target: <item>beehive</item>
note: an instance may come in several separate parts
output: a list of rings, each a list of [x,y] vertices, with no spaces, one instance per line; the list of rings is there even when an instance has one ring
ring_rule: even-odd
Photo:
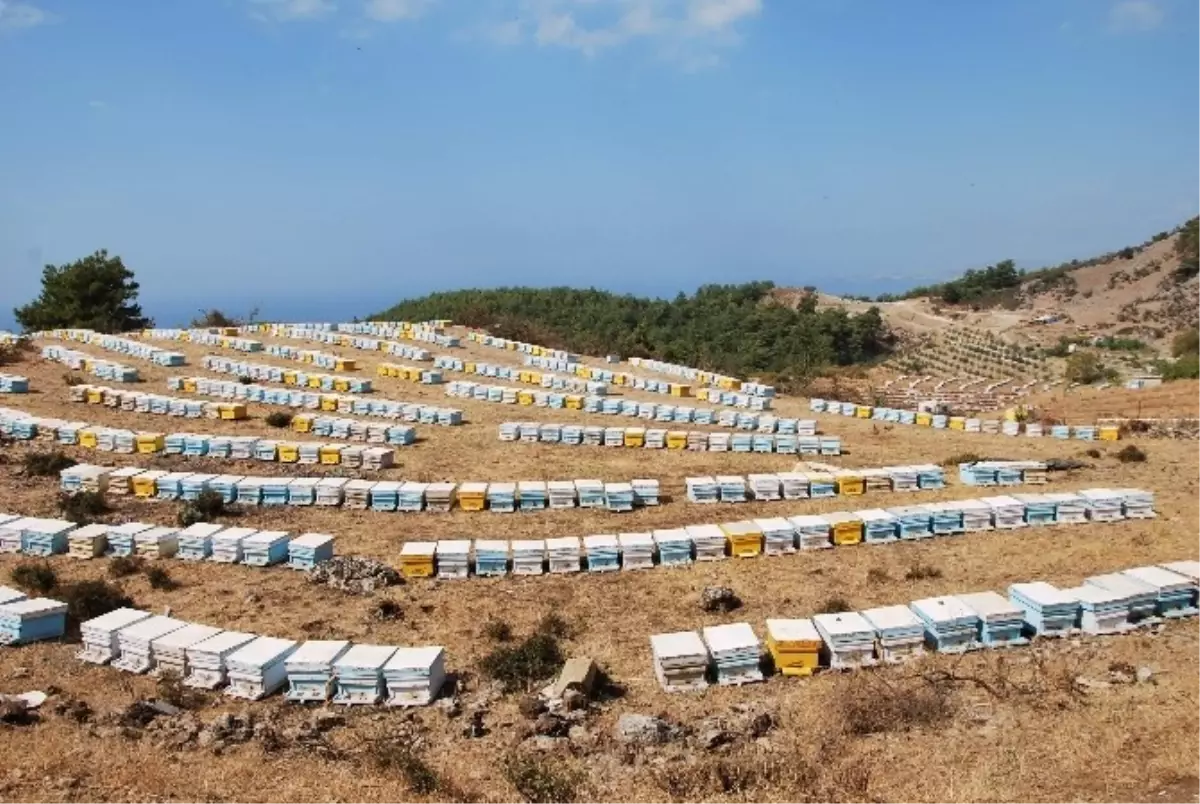
[[[863,524],[861,519],[852,513],[844,512],[833,512],[823,517],[830,526],[832,535],[832,540],[835,545],[844,545],[857,544],[862,541]]]
[[[431,577],[434,573],[434,559],[437,543],[429,540],[429,542],[408,542],[403,545],[400,557],[400,568],[403,575],[409,578]]]
[[[766,645],[773,659],[776,670],[787,676],[810,676],[819,668],[822,639],[810,619],[766,619]]]
[[[762,550],[763,534],[761,528],[752,521],[739,521],[730,523],[721,524],[720,529],[724,533],[729,545],[731,555],[738,557],[755,557],[761,554]]]

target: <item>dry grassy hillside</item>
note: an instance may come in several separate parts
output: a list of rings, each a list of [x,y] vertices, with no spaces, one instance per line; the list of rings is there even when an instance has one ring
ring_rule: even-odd
[[[216,626],[300,639],[341,638],[384,644],[443,644],[457,684],[440,704],[416,710],[305,708],[273,698],[249,705],[214,693],[183,701],[185,712],[146,719],[133,702],[163,694],[153,680],[79,662],[74,640],[0,650],[0,693],[42,689],[52,694],[36,722],[20,725],[0,717],[0,797],[7,801],[410,801],[414,800],[889,801],[1196,801],[1198,768],[1197,660],[1200,636],[1195,618],[1119,637],[1049,641],[1027,648],[927,658],[912,665],[802,679],[774,677],[762,684],[673,695],[662,692],[652,672],[649,635],[743,620],[761,634],[767,617],[806,616],[841,604],[862,608],[1037,579],[1071,587],[1092,574],[1196,556],[1198,455],[1193,443],[1143,440],[1144,463],[1117,459],[1124,446],[956,433],[822,415],[820,429],[843,436],[845,467],[947,461],[966,453],[1013,458],[1082,458],[1086,468],[1053,475],[1049,490],[1138,486],[1156,493],[1159,519],[1038,529],[719,562],[686,568],[523,578],[418,580],[361,598],[316,585],[291,570],[164,561],[178,588],[153,588],[141,572],[113,579],[111,560],[52,559],[61,582],[110,579],[145,608]],[[579,509],[507,515],[469,512],[407,514],[310,508],[250,509],[225,518],[227,524],[335,533],[339,554],[373,557],[395,565],[404,541],[459,537],[541,537],[641,531],[700,523],[976,497],[981,491],[952,482],[942,491],[829,500],[701,506],[682,499],[685,476],[784,470],[795,457],[500,443],[496,425],[507,419],[613,424],[613,417],[445,398],[441,388],[382,378],[375,393],[390,399],[440,401],[463,409],[468,423],[456,428],[418,426],[419,443],[402,449],[387,479],[659,478],[667,498],[660,507],[621,514]],[[486,673],[485,656],[532,633],[549,613],[565,619],[564,654],[593,657],[617,685],[566,720],[537,715],[524,693],[501,690]],[[261,435],[278,434],[263,421],[274,408],[251,403],[246,422],[182,421],[69,402],[64,366],[29,355],[8,369],[31,377],[32,394],[0,397],[0,404],[58,417],[126,426]],[[49,515],[57,510],[56,480],[25,475],[22,460],[34,445],[0,445],[0,510]],[[254,474],[298,472],[286,465],[104,454],[67,447],[76,459]],[[622,714],[659,715],[682,729],[651,745],[627,745],[614,732]],[[115,500],[107,520],[173,523],[179,503]],[[183,344],[191,366],[170,370],[130,359],[146,379],[135,388],[166,394],[167,375],[206,374],[197,364],[207,349]],[[729,586],[742,598],[742,608],[726,613],[703,611],[699,595],[709,585]],[[469,345],[457,355],[515,365],[517,354]],[[373,378],[379,354],[287,341],[356,358]],[[779,415],[805,416],[807,400],[783,397]],[[0,554],[0,584],[24,559]],[[254,355],[246,359],[289,366],[283,358]],[[501,642],[500,620],[512,627],[512,640]]]

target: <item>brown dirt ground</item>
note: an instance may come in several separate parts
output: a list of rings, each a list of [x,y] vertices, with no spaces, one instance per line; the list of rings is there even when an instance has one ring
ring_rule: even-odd
[[[932,658],[919,666],[800,680],[773,678],[766,684],[687,695],[662,694],[650,670],[649,634],[745,620],[761,634],[766,617],[809,615],[834,596],[860,608],[944,593],[1003,588],[1011,582],[1035,578],[1072,586],[1091,574],[1162,561],[1196,558],[1200,520],[1195,443],[1144,441],[1145,464],[1121,464],[1112,457],[1120,446],[957,434],[822,416],[822,429],[843,435],[847,467],[934,461],[967,451],[999,457],[1079,457],[1091,446],[1102,452],[1090,468],[1053,478],[1052,489],[1137,485],[1155,491],[1160,517],[1151,521],[1069,527],[711,564],[693,568],[591,576],[412,582],[383,594],[401,604],[403,620],[382,623],[369,617],[379,598],[344,597],[287,570],[168,563],[179,589],[154,591],[140,575],[119,581],[141,606],[218,626],[296,638],[340,637],[386,644],[441,644],[469,690],[479,687],[478,662],[492,647],[481,628],[489,618],[505,618],[521,636],[548,612],[560,613],[574,626],[567,652],[594,657],[628,691],[594,716],[592,749],[555,747],[541,759],[579,774],[578,798],[589,800],[1197,800],[1197,621],[1174,622],[1157,634],[1055,643],[1018,651]],[[359,710],[330,739],[347,754],[338,760],[288,751],[268,753],[254,741],[215,755],[206,749],[162,750],[149,741],[99,735],[53,713],[29,728],[0,726],[0,796],[7,800],[511,800],[519,795],[503,775],[503,759],[520,748],[515,696],[492,703],[481,740],[461,737],[461,723],[430,707],[414,714]],[[793,457],[501,444],[495,428],[504,419],[613,422],[611,417],[455,400],[470,422],[459,428],[419,427],[420,443],[401,452],[401,465],[385,476],[466,480],[658,477],[666,494],[679,497],[687,474],[782,470]],[[888,498],[705,508],[679,501],[624,516],[581,510],[530,514],[388,514],[316,509],[257,510],[238,517],[247,526],[336,533],[339,552],[396,561],[399,545],[410,538],[580,535],[889,504]],[[0,693],[54,687],[104,713],[153,692],[153,681],[79,663],[70,643],[0,650]],[[763,703],[775,709],[781,725],[767,737],[714,755],[673,746],[633,753],[613,744],[609,736],[620,713],[658,713],[688,724],[741,703]],[[856,736],[844,702],[865,695],[905,695],[934,671],[1011,684],[995,696],[968,680],[943,693],[956,709],[944,720]],[[0,400],[1,404],[64,418],[170,429],[150,416],[68,403],[62,366],[32,358],[13,370],[29,375],[36,393]],[[375,767],[365,743],[402,725],[422,730],[427,761],[449,784],[428,795],[415,795],[400,774]],[[0,510],[51,514],[56,502],[53,481],[20,477],[16,467],[26,446],[0,451]],[[1071,692],[1071,677],[1099,677],[1119,661],[1155,669],[1155,684],[1118,686],[1086,697]],[[704,585],[733,586],[745,604],[732,614],[706,614],[696,604]],[[118,502],[114,515],[167,524],[174,519],[175,503]],[[250,422],[198,422],[195,429],[256,434],[270,432],[261,419],[270,409],[252,405]],[[444,400],[442,389],[382,379],[379,392],[391,398]],[[63,581],[105,577],[107,561],[77,562],[63,558],[52,562]],[[166,371],[138,361],[149,390],[165,392]],[[305,715],[275,698],[252,707],[293,720]],[[918,564],[940,569],[941,577],[906,581],[906,570]],[[516,362],[513,354],[471,345],[477,359]],[[921,501],[978,496],[956,484]],[[206,720],[223,709],[241,709],[218,696],[200,712]],[[780,415],[805,415],[804,400],[782,399]],[[0,583],[21,559],[0,555]],[[204,466],[203,461],[155,459],[153,465]],[[373,371],[371,354],[322,346],[359,357]],[[67,450],[80,459],[99,458],[93,451]]]

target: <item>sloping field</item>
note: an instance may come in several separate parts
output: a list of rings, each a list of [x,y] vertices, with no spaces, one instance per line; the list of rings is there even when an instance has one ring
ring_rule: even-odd
[[[928,658],[912,665],[805,679],[772,677],[766,683],[679,696],[662,693],[651,670],[649,635],[726,622],[749,622],[761,637],[766,617],[808,616],[840,600],[856,609],[933,595],[995,589],[1032,578],[1073,586],[1087,576],[1155,562],[1197,558],[1199,460],[1193,443],[1145,440],[1146,462],[1123,464],[1114,457],[1121,446],[956,433],[821,416],[819,428],[842,437],[847,454],[831,460],[848,467],[943,461],[968,453],[1001,458],[1084,458],[1087,468],[1052,475],[1049,490],[1135,486],[1155,491],[1159,519],[973,535],[877,547],[847,547],[786,557],[731,560],[687,568],[572,576],[416,581],[367,597],[346,596],[288,570],[164,561],[179,589],[152,589],[142,574],[116,580],[140,607],[226,628],[300,639],[339,638],[382,644],[443,644],[457,681],[459,706],[412,710],[352,709],[320,739],[301,735],[315,712],[274,698],[250,705],[212,694],[189,712],[144,727],[115,718],[134,700],[155,696],[155,681],[77,662],[78,645],[49,643],[0,651],[0,692],[55,690],[36,725],[0,725],[0,795],[6,800],[561,800],[796,801],[819,800],[1195,800],[1198,743],[1196,619],[1180,621],[1129,636],[1041,643],[1029,648]],[[649,477],[661,480],[665,504],[627,514],[575,510],[506,515],[468,512],[407,514],[325,509],[249,510],[227,520],[251,527],[334,533],[338,553],[370,556],[396,565],[404,541],[454,537],[515,538],[645,531],[688,524],[975,497],[987,493],[953,482],[941,492],[703,507],[683,500],[685,476],[788,470],[796,456],[718,454],[500,443],[496,428],[505,419],[629,425],[624,418],[445,398],[444,389],[374,376],[380,355],[335,346],[285,342],[357,358],[383,397],[459,406],[467,422],[460,427],[417,426],[418,442],[399,451],[398,466],[371,477],[454,481]],[[538,722],[521,713],[521,694],[502,692],[482,671],[482,661],[497,645],[488,622],[505,620],[518,640],[553,613],[571,626],[563,650],[595,659],[624,693],[596,703],[565,736],[531,735]],[[263,419],[276,408],[251,403],[247,422],[186,421],[69,402],[65,366],[32,357],[10,369],[31,377],[32,394],[0,397],[0,404],[43,415],[144,429],[278,435]],[[56,509],[57,482],[23,475],[25,445],[0,447],[0,510],[49,515]],[[136,365],[146,381],[131,387],[165,394],[168,375],[205,375],[198,360],[206,351],[288,367],[287,359],[175,344],[193,365],[171,370],[72,343],[71,347]],[[277,464],[103,454],[113,464],[260,474],[297,472]],[[630,713],[662,716],[692,732],[662,745],[629,746],[613,735],[619,716]],[[266,724],[244,741],[202,739],[186,727],[245,711]],[[115,501],[112,518],[172,524],[178,503]],[[112,561],[51,560],[61,581],[105,578]],[[732,587],[743,607],[727,614],[703,612],[699,594],[709,584]],[[433,783],[383,748],[398,739],[434,771]],[[469,344],[457,353],[488,362],[516,364],[519,355]],[[1103,684],[1125,668],[1150,668],[1150,682]],[[807,417],[806,400],[783,398],[778,414]],[[400,616],[381,620],[375,613],[382,598],[398,603]],[[23,559],[0,554],[0,584]],[[56,707],[65,700],[86,701],[91,717]],[[770,716],[750,732],[740,726],[748,711]],[[466,736],[474,711],[481,712],[483,736]],[[98,461],[100,453],[68,447],[76,459]],[[505,770],[520,757],[533,774]],[[716,717],[726,720],[725,734],[713,739]],[[665,401],[660,395],[631,392],[638,399]]]
[[[1084,421],[1102,418],[1155,418],[1168,419],[1200,416],[1200,382],[1192,380],[1181,380],[1142,390],[1118,388],[1099,389],[1091,388],[1077,388],[1031,398],[1030,403],[1049,416],[1070,421]]]

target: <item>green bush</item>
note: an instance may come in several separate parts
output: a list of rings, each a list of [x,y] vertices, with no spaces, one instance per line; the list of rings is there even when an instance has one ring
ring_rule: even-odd
[[[140,573],[142,571],[144,563],[140,558],[133,556],[116,556],[108,563],[108,575],[113,578],[119,578],[126,577]]]
[[[503,683],[506,690],[511,692],[527,689],[534,683],[550,678],[560,669],[564,659],[557,637],[547,633],[536,632],[515,645],[500,645],[482,658],[480,667],[485,674]]]
[[[266,424],[272,427],[281,428],[286,428],[291,424],[293,417],[291,413],[280,411],[275,411],[267,415],[265,419]]]
[[[842,613],[854,610],[851,604],[844,598],[835,596],[827,599],[818,607],[818,613]]]
[[[484,623],[483,631],[485,636],[489,639],[496,642],[507,642],[511,640],[513,635],[511,626],[507,621],[494,619],[490,619]]]
[[[68,615],[79,623],[102,615],[122,607],[134,607],[134,602],[118,587],[102,580],[86,580],[59,587],[55,597],[68,605]]]
[[[162,567],[154,566],[147,569],[145,573],[148,583],[154,590],[169,591],[177,588],[178,584],[171,576],[167,570]]]
[[[412,792],[421,795],[426,795],[437,791],[441,784],[439,776],[425,761],[419,752],[410,741],[402,737],[387,737],[375,741],[371,746],[371,753],[377,767],[382,771],[396,773],[403,777]]]
[[[125,267],[120,257],[109,257],[106,251],[101,250],[76,262],[60,266],[46,265],[42,275],[42,292],[36,300],[14,310],[15,317],[26,332],[62,328],[83,328],[109,333],[127,332],[152,326],[153,322],[144,316],[137,302],[139,287],[132,272]]]
[[[59,498],[59,507],[61,515],[66,519],[80,526],[94,523],[99,517],[111,511],[103,495],[97,492],[82,491],[69,494],[62,494]]]
[[[181,528],[189,527],[194,524],[205,522],[214,522],[219,517],[226,513],[225,500],[219,492],[208,489],[200,493],[196,499],[186,502],[178,514],[178,522]]]
[[[1123,463],[1138,463],[1145,462],[1147,458],[1146,453],[1141,449],[1133,444],[1129,444],[1124,447],[1116,454],[1116,458]]]

